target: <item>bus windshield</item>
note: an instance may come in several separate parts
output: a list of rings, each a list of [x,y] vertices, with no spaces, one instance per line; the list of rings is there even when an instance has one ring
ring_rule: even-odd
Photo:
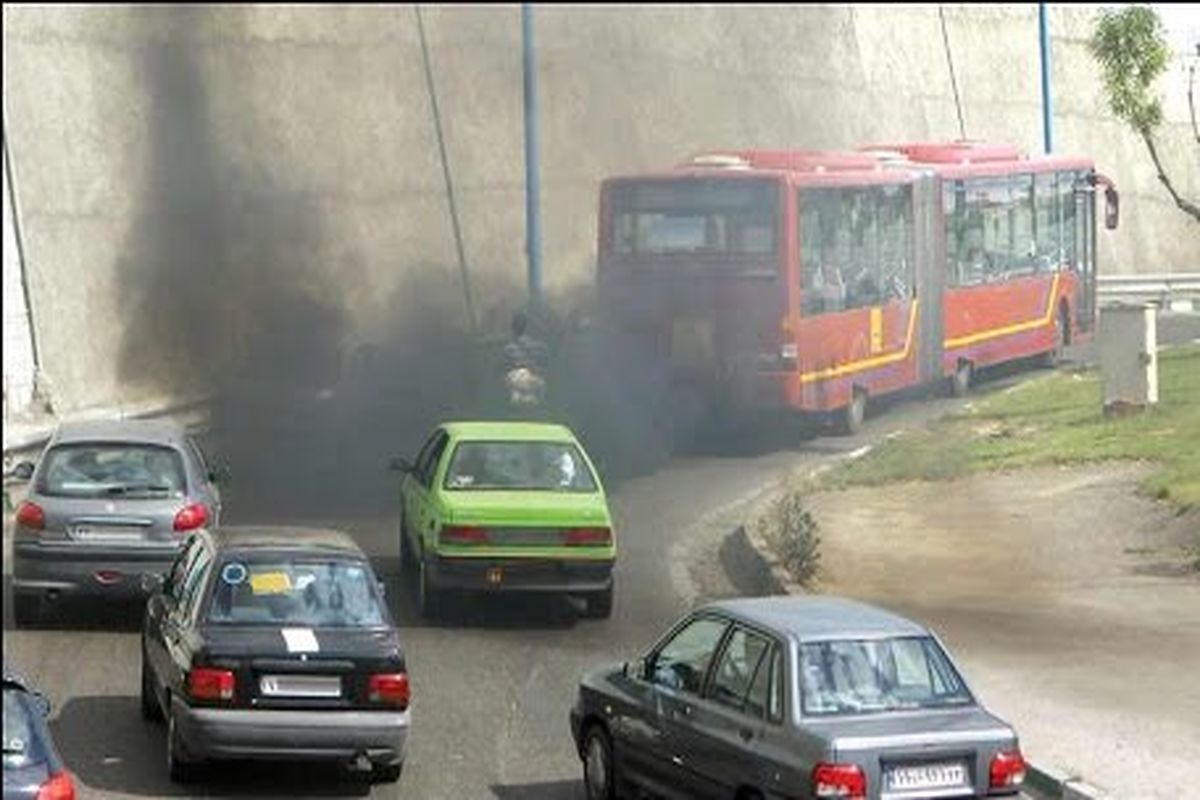
[[[612,225],[611,238],[613,252],[622,257],[645,255],[770,256],[776,252],[778,223],[778,190],[770,180],[686,178],[679,179],[616,183],[611,192]]]

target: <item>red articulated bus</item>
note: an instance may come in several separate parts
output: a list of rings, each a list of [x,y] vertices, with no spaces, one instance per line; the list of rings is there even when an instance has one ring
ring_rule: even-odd
[[[603,318],[671,389],[665,412],[677,421],[690,409],[762,413],[769,409],[838,414],[849,432],[860,427],[868,399],[917,385],[946,380],[958,393],[966,390],[977,368],[1035,356],[1053,361],[1063,346],[1091,335],[1096,315],[1095,187],[1106,187],[1107,227],[1116,227],[1117,192],[1088,159],[1059,156],[1028,157],[1011,147],[962,142],[870,146],[851,152],[734,150],[703,154],[667,172],[608,178],[601,188],[597,287]]]

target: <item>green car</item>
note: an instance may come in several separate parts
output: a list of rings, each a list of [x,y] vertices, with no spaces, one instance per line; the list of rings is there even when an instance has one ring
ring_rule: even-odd
[[[589,617],[606,618],[611,615],[616,540],[604,492],[593,464],[572,432],[562,425],[522,422],[457,422],[442,425],[432,433],[413,464],[398,459],[392,466],[403,473],[401,488],[400,553],[405,569],[417,571],[422,616],[436,615],[440,599],[447,590],[492,592],[519,591],[563,593],[584,598]]]

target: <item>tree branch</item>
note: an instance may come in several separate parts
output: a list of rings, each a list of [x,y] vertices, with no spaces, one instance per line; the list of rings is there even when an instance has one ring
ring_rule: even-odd
[[[1190,117],[1194,136],[1198,145],[1200,145],[1200,128],[1197,124],[1197,118],[1193,95],[1193,90],[1195,79],[1196,66],[1194,63],[1189,69],[1188,104],[1189,102]],[[1200,45],[1197,50],[1200,51]]]
[[[1163,168],[1151,135],[1148,130],[1142,129],[1140,133],[1148,149],[1149,153],[1157,171],[1157,176],[1171,196],[1178,208],[1192,217],[1200,224],[1200,205],[1180,196],[1177,192]]]

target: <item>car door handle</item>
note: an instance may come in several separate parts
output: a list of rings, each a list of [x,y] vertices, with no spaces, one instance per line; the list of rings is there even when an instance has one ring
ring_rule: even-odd
[[[738,732],[741,739],[744,741],[748,742],[754,737],[754,733],[753,729],[747,728],[740,728]]]

